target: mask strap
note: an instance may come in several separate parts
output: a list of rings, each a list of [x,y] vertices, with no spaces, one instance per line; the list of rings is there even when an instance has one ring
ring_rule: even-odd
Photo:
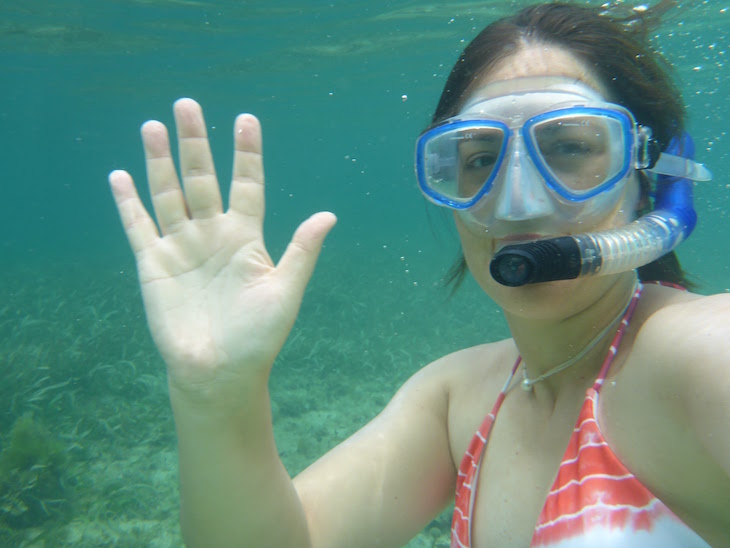
[[[673,182],[678,179],[686,179],[692,181],[707,181],[712,180],[712,174],[704,165],[693,160],[695,149],[692,137],[685,131],[681,136],[672,138],[666,151],[661,153],[654,160],[654,147],[658,148],[658,144],[649,133],[646,143],[643,148],[647,151],[649,160],[646,165],[639,168],[657,174],[657,184]]]

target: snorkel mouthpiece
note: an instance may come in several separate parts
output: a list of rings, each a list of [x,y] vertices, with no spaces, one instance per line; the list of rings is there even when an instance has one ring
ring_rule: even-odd
[[[560,237],[522,244],[508,245],[495,254],[490,264],[490,273],[497,282],[505,286],[516,287],[528,284],[560,280],[567,280],[584,276],[612,274],[632,270],[645,265],[670,252],[689,236],[695,226],[697,217],[693,207],[692,192],[693,183],[690,178],[697,180],[711,180],[711,173],[703,166],[691,161],[694,151],[694,145],[690,136],[685,132],[680,139],[673,139],[665,154],[672,159],[680,157],[688,160],[674,163],[688,166],[683,173],[670,175],[664,170],[657,177],[656,210],[621,228],[592,233]]]
[[[581,252],[575,237],[567,236],[528,243],[509,245],[501,249],[490,262],[490,272],[493,278],[499,283],[506,286],[515,287],[528,284],[559,280],[574,279],[580,275],[582,262]]]

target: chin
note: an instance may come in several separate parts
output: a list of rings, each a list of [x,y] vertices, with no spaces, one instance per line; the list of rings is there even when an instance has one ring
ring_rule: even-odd
[[[503,286],[492,279],[487,270],[485,276],[478,280],[481,287],[487,294],[506,314],[533,320],[559,320],[572,316],[587,307],[605,293],[616,280],[614,276],[585,278],[530,284],[518,287],[511,287]]]

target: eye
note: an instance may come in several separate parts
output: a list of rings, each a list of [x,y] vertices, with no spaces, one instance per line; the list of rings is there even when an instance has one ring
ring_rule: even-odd
[[[481,152],[479,153],[473,154],[466,159],[465,166],[469,169],[479,169],[492,168],[496,162],[497,158],[497,154],[490,152]]]
[[[568,156],[572,157],[584,155],[589,155],[593,153],[592,147],[586,141],[558,141],[553,143],[545,153],[547,155],[564,156]]]

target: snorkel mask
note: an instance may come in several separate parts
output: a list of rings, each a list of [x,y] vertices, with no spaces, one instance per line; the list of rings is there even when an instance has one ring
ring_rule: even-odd
[[[420,189],[432,203],[454,209],[470,230],[487,234],[496,225],[539,218],[540,227],[552,233],[573,232],[583,223],[596,223],[620,203],[625,185],[637,169],[657,174],[656,210],[622,228],[508,245],[497,252],[490,265],[491,276],[501,284],[510,286],[626,271],[642,266],[669,252],[690,235],[697,218],[692,205],[692,180],[710,180],[709,170],[691,160],[693,149],[688,135],[672,143],[666,153],[660,153],[649,128],[638,125],[628,110],[606,101],[590,86],[563,78],[525,78],[516,87],[514,81],[487,85],[458,115],[424,132],[417,141],[416,168]],[[675,156],[680,149],[686,157]]]

